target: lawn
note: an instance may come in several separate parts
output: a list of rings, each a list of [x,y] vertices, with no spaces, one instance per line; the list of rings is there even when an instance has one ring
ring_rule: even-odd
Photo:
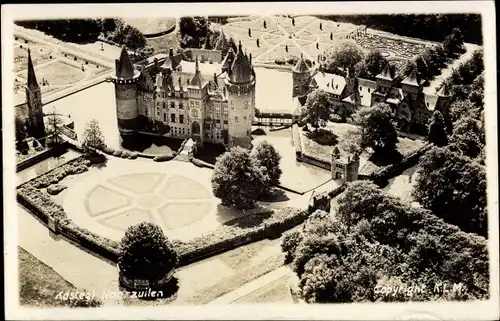
[[[18,246],[19,254],[19,269],[20,303],[22,305],[39,308],[63,307],[68,306],[68,301],[56,299],[56,295],[61,292],[79,291],[76,287],[64,279],[51,268],[23,249]]]
[[[169,49],[174,49],[174,53],[176,49],[180,47],[179,38],[179,33],[177,32],[173,32],[166,35],[160,37],[150,38],[147,39],[147,45],[154,49],[154,52],[157,53],[164,52],[168,53]]]
[[[27,68],[27,58],[28,56],[27,51],[28,45],[20,43],[21,42],[16,42],[14,49],[14,70],[15,72],[23,70]],[[43,46],[38,46],[38,45],[31,49],[31,56],[33,63],[35,66],[42,63],[50,60],[50,56],[53,50],[49,47]],[[19,47],[22,46],[22,48]]]
[[[123,18],[124,22],[136,28],[144,34],[153,34],[162,32],[168,30],[174,26],[175,26],[176,20],[175,18]]]
[[[47,82],[48,80],[49,85],[66,85],[75,83],[83,79],[86,73],[80,69],[70,65],[61,61],[54,61],[54,62],[46,64],[40,67],[35,67],[36,77],[37,75],[37,80],[41,83],[44,78]],[[21,74],[20,73],[19,77],[25,78],[25,75]]]

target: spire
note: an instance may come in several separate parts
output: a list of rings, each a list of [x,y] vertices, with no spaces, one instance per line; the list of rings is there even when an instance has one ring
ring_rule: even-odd
[[[120,55],[120,59],[115,61],[116,65],[116,76],[120,78],[132,78],[134,75],[134,68],[131,62],[127,51],[125,47],[123,47]]]
[[[232,63],[235,57],[234,52],[232,48],[229,48],[228,52],[222,63],[222,72],[228,72],[229,74],[232,64]]]
[[[401,83],[404,84],[412,86],[420,86],[421,84],[421,82],[419,78],[417,73],[416,68],[413,68],[411,72]]]
[[[38,87],[38,85],[37,81],[33,64],[31,56],[30,49],[28,49],[28,66],[27,73],[28,71],[27,80],[27,84],[28,88],[33,88]]]
[[[254,76],[253,75],[252,68],[248,58],[243,53],[241,42],[239,40],[238,51],[231,67],[230,77],[230,81],[234,83],[248,83],[252,81]]]
[[[450,97],[451,95],[448,89],[447,83],[445,82],[439,91],[438,90],[437,96],[440,97]]]
[[[192,85],[190,86],[195,86],[201,88],[205,86],[206,82],[204,78],[201,74],[199,69],[199,65],[198,56],[196,56],[195,65],[195,74],[191,80],[190,84]]]
[[[389,61],[384,67],[380,74],[377,75],[376,78],[389,80],[393,80],[393,77],[391,67],[389,63]]]
[[[293,72],[298,73],[302,73],[309,72],[310,70],[305,61],[303,57],[303,55],[301,52],[301,56],[297,63],[292,70]]]
[[[195,73],[199,74],[197,73],[201,72],[199,70],[199,63],[198,56],[196,56],[195,65]]]

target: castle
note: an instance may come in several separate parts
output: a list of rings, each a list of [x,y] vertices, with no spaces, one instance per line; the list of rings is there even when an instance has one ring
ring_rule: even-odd
[[[405,78],[401,82],[401,87],[396,87],[397,81],[394,68],[388,63],[377,76],[375,81],[359,78],[354,73],[353,68],[349,68],[345,77],[329,73],[309,67],[302,56],[292,70],[293,84],[293,96],[298,98],[301,104],[305,104],[308,94],[315,89],[321,89],[330,94],[335,112],[345,119],[359,107],[368,107],[380,102],[387,103],[391,108],[394,119],[399,130],[407,132],[427,133],[427,123],[434,110],[439,110],[447,122],[449,121],[449,112],[451,101],[451,95],[445,83],[435,96],[423,93],[423,82],[414,70]]]
[[[151,123],[163,134],[180,138],[192,137],[200,146],[205,142],[222,143],[228,148],[235,146],[251,148],[251,128],[255,113],[255,87],[256,79],[251,57],[244,53],[240,41],[236,54],[229,46],[223,31],[214,50],[200,49],[190,49],[194,62],[185,60],[182,54],[174,54],[172,49],[161,65],[156,61],[150,66],[133,66],[127,52],[123,47],[120,57],[116,62],[116,72],[112,80],[115,86],[116,105],[119,131],[124,136],[140,132],[150,132]]]
[[[27,78],[27,82],[25,88],[25,100],[15,103],[15,112],[16,130],[36,139],[40,139],[45,137],[45,130],[41,90],[36,78],[35,71],[31,56],[30,50],[28,48]],[[16,137],[17,140],[20,137]]]

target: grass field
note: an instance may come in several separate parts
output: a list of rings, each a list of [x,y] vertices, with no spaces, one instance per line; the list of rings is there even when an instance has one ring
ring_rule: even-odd
[[[56,299],[56,295],[60,292],[78,291],[78,289],[70,283],[64,279],[51,268],[23,249],[19,247],[19,275],[20,297],[20,304],[25,306],[41,308],[60,307],[67,306],[67,301]]]
[[[175,18],[123,18],[124,22],[136,28],[144,34],[152,34],[161,32],[169,29],[175,26],[176,20]]]
[[[147,39],[147,44],[151,47],[153,48],[155,53],[163,52],[167,52],[168,54],[168,50],[172,48],[174,50],[180,47],[179,38],[179,33],[175,32],[160,37],[150,38]]]

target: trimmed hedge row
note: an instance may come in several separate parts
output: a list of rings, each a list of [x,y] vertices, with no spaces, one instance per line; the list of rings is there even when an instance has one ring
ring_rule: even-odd
[[[123,151],[121,150],[116,150],[110,147],[106,146],[101,151],[108,155],[119,157],[127,159],[136,159],[138,156],[138,154],[134,152]]]
[[[156,156],[152,159],[156,162],[160,162],[169,161],[176,157],[177,153],[175,152],[170,153],[172,154],[165,154]]]
[[[44,174],[29,181],[22,185],[31,184],[36,188],[45,188],[53,184],[57,184],[63,179],[67,176],[79,174],[87,171],[91,163],[85,156],[80,156],[64,164],[49,171]]]
[[[47,193],[51,195],[57,195],[67,188],[67,186],[58,184],[54,185],[52,185],[47,188]]]
[[[369,176],[370,179],[374,180],[377,184],[388,180],[395,176],[399,175],[405,170],[417,164],[421,156],[422,156],[428,151],[432,148],[432,144],[426,144],[411,154],[403,158],[400,162],[386,166],[376,171]]]
[[[234,249],[239,246],[260,240],[270,237],[274,237],[295,226],[305,221],[309,215],[309,212],[294,208],[283,208],[283,209],[272,212],[271,216],[263,220],[258,217],[266,214],[264,213],[251,215],[236,219],[226,223],[214,231],[206,235],[199,237],[188,242],[174,242],[174,246],[178,249],[180,265],[186,265],[210,256]],[[254,226],[246,228],[238,227],[238,222],[244,220],[252,220],[254,219],[259,223]]]
[[[202,168],[207,168],[214,169],[215,167],[214,165],[198,159],[193,157],[192,157],[189,159],[191,163],[192,163],[196,166]]]

